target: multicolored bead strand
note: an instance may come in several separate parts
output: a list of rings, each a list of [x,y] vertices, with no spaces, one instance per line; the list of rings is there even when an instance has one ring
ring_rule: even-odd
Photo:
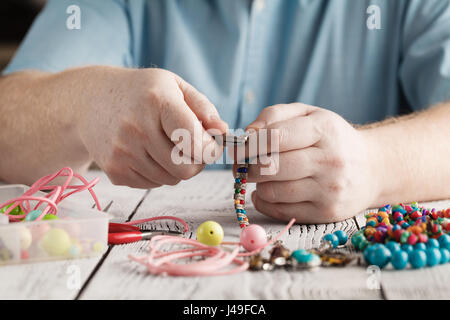
[[[244,164],[237,164],[236,176],[234,186],[235,191],[234,196],[234,205],[238,222],[241,228],[244,228],[249,225],[248,216],[247,218],[245,207],[245,199],[247,179],[248,170],[249,162],[247,158]]]

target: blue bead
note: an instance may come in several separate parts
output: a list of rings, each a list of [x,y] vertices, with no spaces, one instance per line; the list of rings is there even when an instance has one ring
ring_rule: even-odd
[[[322,239],[322,240],[330,242],[333,248],[336,248],[339,244],[339,240],[337,236],[333,234],[326,234]]]
[[[439,242],[438,241],[438,240],[431,238],[429,238],[426,244],[427,247],[430,248],[439,248],[440,246]]]
[[[338,230],[333,233],[336,237],[337,236],[339,243],[339,245],[344,245],[346,244],[348,240],[348,236],[347,233],[341,230]]]
[[[438,242],[439,242],[441,248],[447,248],[447,250],[450,250],[450,236],[447,234],[443,234],[438,238]]]
[[[293,251],[293,252],[291,256],[295,259],[300,263],[305,263],[309,261],[307,260],[311,258],[308,256],[312,254],[310,253],[304,249],[300,249]]]
[[[42,214],[42,211],[40,210],[32,210],[34,211],[30,211],[25,218],[24,221],[33,221]]]
[[[381,268],[384,268],[389,262],[391,257],[391,253],[384,245],[380,245],[382,246],[375,247],[370,254],[369,257],[370,262],[374,265],[376,265]]]
[[[401,247],[402,250],[409,254],[414,250],[414,247],[412,245],[405,243],[406,244],[402,244]]]
[[[238,217],[239,222],[240,221],[244,219],[242,217]]]
[[[440,264],[444,264],[450,261],[450,252],[445,248],[441,248],[440,251],[441,255],[441,259]]]
[[[421,250],[423,251],[427,249],[426,245],[423,243],[418,243],[414,245],[414,249],[417,250]]]
[[[401,250],[400,244],[394,241],[390,241],[385,245],[387,249],[389,249],[392,254],[397,251]]]
[[[427,261],[427,256],[424,250],[415,250],[409,254],[409,261],[412,267],[416,269],[422,268],[426,265]]]
[[[441,254],[439,249],[437,248],[429,248],[426,250],[427,260],[427,265],[431,267],[436,265],[440,263],[441,259]]]
[[[238,178],[236,178],[235,181],[235,183],[240,183],[240,179]]]
[[[363,256],[365,260],[368,265],[372,265],[372,263],[370,259],[372,251],[376,248],[375,247],[374,245],[369,245],[371,246],[367,246],[365,250],[363,252]]]
[[[394,252],[391,259],[391,263],[395,269],[400,270],[404,269],[407,265],[408,261],[408,253],[404,251],[400,250]]]

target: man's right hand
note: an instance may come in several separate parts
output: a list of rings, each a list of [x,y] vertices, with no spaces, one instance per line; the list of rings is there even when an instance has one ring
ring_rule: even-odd
[[[210,143],[216,143],[206,131],[213,128],[225,133],[228,124],[221,120],[216,109],[208,99],[180,77],[168,71],[160,69],[129,69],[106,67],[88,67],[84,69],[88,78],[95,77],[81,100],[81,106],[77,106],[76,114],[79,135],[91,159],[97,163],[106,173],[114,184],[140,188],[154,188],[163,185],[172,185],[196,175],[205,167],[204,163],[194,164],[194,152],[184,152],[183,157],[192,160],[185,164],[175,164],[170,157],[175,144],[171,139],[173,131],[179,128],[187,129],[191,134],[191,145],[203,151]],[[203,138],[195,139],[194,130],[200,126]]]

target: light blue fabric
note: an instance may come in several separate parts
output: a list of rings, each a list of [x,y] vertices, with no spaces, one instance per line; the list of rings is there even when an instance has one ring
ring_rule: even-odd
[[[261,0],[131,0],[127,1],[99,0],[54,0],[49,2],[34,23],[15,57],[4,73],[27,69],[58,71],[71,67],[94,64],[134,67],[161,67],[177,73],[209,97],[232,128],[244,127],[255,119],[264,107],[280,103],[300,102],[331,109],[353,123],[365,123],[398,114],[401,107],[416,110],[450,98],[450,0]],[[76,3],[81,9],[81,30],[66,29],[66,7]],[[381,10],[381,29],[369,30],[366,25],[368,5],[377,5]]]

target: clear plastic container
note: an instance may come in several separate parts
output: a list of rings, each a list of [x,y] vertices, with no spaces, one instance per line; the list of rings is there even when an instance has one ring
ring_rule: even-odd
[[[0,265],[52,260],[72,259],[102,255],[107,248],[108,229],[109,215],[94,209],[84,208],[77,209],[77,203],[68,198],[62,201],[58,206],[58,220],[48,220],[8,223],[8,217],[0,212]],[[22,195],[29,187],[22,185],[0,186],[0,203]]]

